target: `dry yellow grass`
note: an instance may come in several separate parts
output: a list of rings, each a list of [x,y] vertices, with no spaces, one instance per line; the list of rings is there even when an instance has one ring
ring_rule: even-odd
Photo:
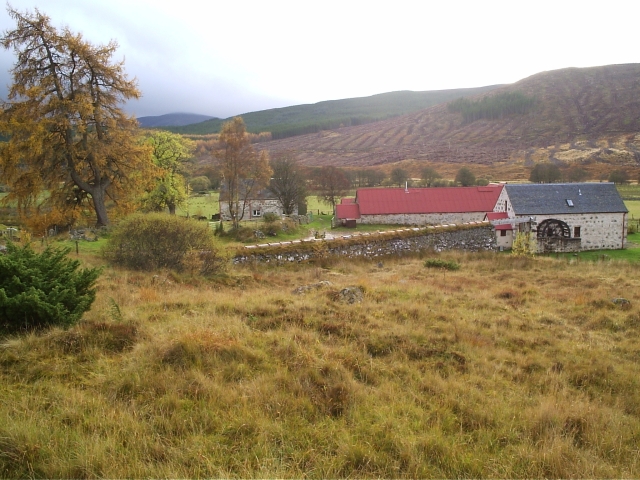
[[[5,477],[390,477],[633,477],[639,474],[640,391],[638,381],[640,314],[640,281],[634,267],[623,263],[581,263],[547,258],[517,259],[506,255],[450,253],[441,257],[461,264],[459,271],[426,270],[420,258],[386,259],[381,267],[375,262],[351,262],[233,270],[217,280],[177,276],[169,272],[139,273],[107,269],[101,278],[98,299],[83,321],[72,329],[3,340],[0,350],[0,476]],[[365,291],[363,303],[343,304],[336,301],[336,291],[353,284]],[[329,280],[333,285],[301,295],[291,294],[294,287]],[[632,304],[621,308],[610,301],[625,296]]]

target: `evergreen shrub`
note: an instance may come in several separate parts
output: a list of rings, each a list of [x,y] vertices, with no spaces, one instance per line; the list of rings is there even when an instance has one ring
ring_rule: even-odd
[[[79,269],[79,261],[67,258],[70,249],[58,249],[49,247],[41,253],[34,252],[29,244],[19,247],[10,242],[5,253],[0,255],[0,332],[9,334],[55,326],[67,327],[78,322],[84,313],[90,308],[96,296],[95,283],[101,272],[99,268]]]
[[[454,261],[449,261],[438,259],[430,258],[432,259],[428,259],[424,262],[424,266],[428,268],[437,268],[452,271],[458,270],[461,265]]]

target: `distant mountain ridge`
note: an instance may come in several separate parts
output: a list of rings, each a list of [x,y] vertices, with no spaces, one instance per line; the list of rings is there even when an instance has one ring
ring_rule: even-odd
[[[145,128],[162,127],[178,127],[197,123],[216,118],[211,116],[189,113],[171,113],[158,116],[146,116],[137,118],[138,121],[141,127]]]
[[[282,138],[336,128],[364,124],[419,111],[425,108],[453,100],[460,97],[472,96],[498,88],[501,85],[483,87],[419,92],[403,91],[384,93],[366,97],[324,101],[313,104],[306,104],[246,113],[241,115],[249,131],[253,133],[270,132],[274,138]],[[200,123],[166,128],[175,133],[197,135],[204,135],[219,132],[222,123],[228,120],[215,118]]]

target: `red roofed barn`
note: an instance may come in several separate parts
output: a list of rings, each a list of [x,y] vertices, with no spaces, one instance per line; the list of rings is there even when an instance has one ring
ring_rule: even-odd
[[[423,225],[457,224],[475,221],[483,221],[487,212],[493,211],[502,190],[503,185],[490,185],[483,187],[416,188],[366,188],[357,190],[355,200],[343,199],[342,203],[336,206],[336,218],[343,223],[354,221],[364,224],[390,224]]]

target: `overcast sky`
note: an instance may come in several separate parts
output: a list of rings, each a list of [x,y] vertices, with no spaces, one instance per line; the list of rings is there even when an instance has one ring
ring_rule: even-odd
[[[640,62],[640,50],[636,32],[640,6],[638,0],[578,1],[420,1],[388,0],[384,1],[314,0],[281,1],[191,0],[12,0],[9,4],[21,11],[37,8],[51,17],[53,25],[82,33],[91,43],[106,43],[113,38],[121,45],[114,60],[124,60],[128,76],[137,78],[143,97],[126,105],[126,110],[138,116],[185,112],[225,117],[257,110],[404,90],[424,91],[511,83],[541,71],[563,68]],[[1,51],[0,56],[0,97],[6,98],[6,85],[12,81],[8,72],[15,59],[13,52]],[[0,27],[3,32],[15,26],[4,9],[0,11]]]

